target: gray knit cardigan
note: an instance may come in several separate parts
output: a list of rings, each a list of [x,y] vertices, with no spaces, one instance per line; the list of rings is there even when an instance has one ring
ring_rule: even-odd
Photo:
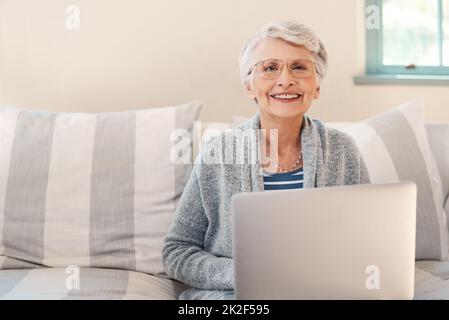
[[[191,175],[178,204],[173,221],[164,242],[162,255],[166,272],[169,276],[192,287],[181,293],[179,299],[225,299],[233,297],[234,279],[232,252],[231,197],[235,194],[243,192],[263,192],[263,175],[260,164],[260,150],[256,130],[260,128],[260,114],[256,113],[251,119],[244,124],[211,139],[202,149],[194,164]],[[305,114],[301,130],[301,137],[303,156],[304,188],[311,188],[343,185],[368,184],[370,181],[366,167],[352,138],[343,132],[327,127],[320,121],[311,119]],[[234,158],[245,160],[224,161],[229,154],[234,154]]]

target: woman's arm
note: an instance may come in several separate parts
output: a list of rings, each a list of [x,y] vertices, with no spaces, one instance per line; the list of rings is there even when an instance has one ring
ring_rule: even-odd
[[[345,159],[344,164],[345,162],[344,174],[345,172],[345,185],[364,184],[369,184],[371,183],[368,170],[366,164],[356,143],[354,139],[345,133],[346,137],[345,146],[346,146]]]
[[[202,193],[198,179],[198,168],[195,166],[179,202],[174,218],[174,220],[165,239],[162,253],[163,261],[167,274],[173,278],[196,288],[210,290],[233,290],[234,286],[233,260],[229,258],[215,256],[204,250],[204,242],[205,236],[209,223],[204,210]]]

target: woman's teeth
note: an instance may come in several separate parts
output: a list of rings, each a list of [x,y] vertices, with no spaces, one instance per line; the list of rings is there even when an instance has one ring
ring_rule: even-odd
[[[290,94],[286,95],[274,95],[273,97],[277,99],[295,99],[299,98],[299,95],[295,94]]]
[[[295,94],[282,94],[280,95],[271,95],[271,97],[278,100],[289,101],[295,100],[301,97],[301,95]]]

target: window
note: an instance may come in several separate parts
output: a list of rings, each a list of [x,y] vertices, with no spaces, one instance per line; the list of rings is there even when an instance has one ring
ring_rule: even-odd
[[[449,76],[449,0],[366,0],[367,58],[367,75],[428,75]]]

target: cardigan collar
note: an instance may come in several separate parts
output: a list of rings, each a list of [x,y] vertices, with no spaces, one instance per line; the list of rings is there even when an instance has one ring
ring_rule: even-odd
[[[303,123],[301,127],[301,136],[303,159],[304,182],[303,184],[304,188],[311,188],[315,187],[317,171],[317,162],[322,160],[317,151],[321,146],[321,140],[317,128],[311,119],[305,114],[303,118]],[[250,165],[249,171],[250,177],[250,185],[245,186],[245,182],[243,182],[244,190],[248,189],[252,191],[263,191],[263,172],[260,161],[261,157],[258,131],[260,128],[260,114],[258,111],[254,116],[249,119],[243,126],[244,129],[251,129],[250,134],[251,136],[249,150],[251,155],[251,159],[256,159],[255,164]]]

